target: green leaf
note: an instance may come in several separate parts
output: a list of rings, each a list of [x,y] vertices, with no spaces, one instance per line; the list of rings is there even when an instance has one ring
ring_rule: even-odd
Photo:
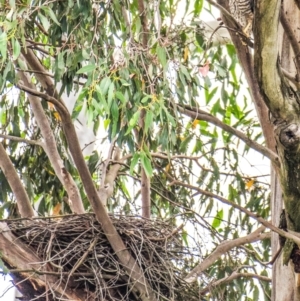
[[[109,85],[108,95],[107,99],[108,107],[111,107],[112,102],[114,94],[115,86],[114,87],[114,82],[111,82],[110,87]]]
[[[153,121],[153,112],[149,110],[146,113],[145,119],[144,122],[145,126],[144,128],[144,132],[147,133],[148,129],[152,127]]]
[[[0,35],[0,52],[2,56],[2,60],[5,61],[7,56],[7,36],[6,32],[2,32]]]
[[[115,95],[123,104],[126,104],[127,100],[126,102],[125,96],[119,91],[117,91],[116,90]]]
[[[194,7],[194,13],[196,16],[200,16],[199,15],[202,10],[203,4],[203,0],[195,0]]]
[[[38,11],[38,16],[45,30],[48,31],[49,27],[50,29],[50,24],[47,18],[39,12]]]
[[[21,51],[21,47],[19,42],[18,40],[13,38],[12,40],[13,52],[13,60],[17,60],[19,56]]]
[[[165,48],[162,47],[158,45],[156,49],[157,54],[159,62],[160,62],[163,67],[164,69],[167,63],[166,54]]]
[[[180,70],[188,80],[191,80],[191,78],[190,74],[187,69],[184,65],[180,65]]]
[[[186,246],[190,245],[188,243],[188,238],[187,240],[188,236],[188,235],[186,231],[182,231],[181,238],[182,236],[182,239]]]
[[[2,256],[1,252],[0,255],[0,271],[1,269],[4,274],[8,274],[9,272],[9,271],[5,265],[5,264],[1,258]]]
[[[212,223],[212,227],[215,229],[219,228],[220,225],[222,221],[224,212],[223,213],[223,209],[220,209],[222,210],[218,211]]]
[[[99,87],[100,90],[102,94],[103,95],[105,96],[111,83],[111,79],[108,77],[104,77],[101,81]]]
[[[212,99],[216,93],[218,89],[218,87],[216,87],[210,92],[205,93],[206,97],[206,104],[210,104],[209,103]]]
[[[146,96],[142,98],[141,103],[144,103],[148,101],[148,99],[151,99],[153,97],[150,95],[146,95]]]
[[[125,134],[126,135],[128,135],[131,131],[136,125],[138,121],[141,111],[139,109],[138,111],[134,113],[134,114],[131,118],[129,122],[129,125],[127,130]]]
[[[59,21],[57,20],[56,16],[53,11],[49,6],[41,6],[40,9],[42,9],[45,13],[47,15],[58,25],[60,25]]]
[[[134,169],[138,162],[140,158],[140,154],[141,153],[137,152],[133,155],[130,166],[130,174],[133,175]]]
[[[91,64],[87,65],[79,69],[76,73],[77,74],[88,73],[94,71],[96,69],[96,65],[94,64]]]
[[[141,150],[140,154],[141,164],[144,169],[147,176],[147,177],[151,177],[153,173],[152,164],[151,166],[151,161],[143,150],[142,152]]]

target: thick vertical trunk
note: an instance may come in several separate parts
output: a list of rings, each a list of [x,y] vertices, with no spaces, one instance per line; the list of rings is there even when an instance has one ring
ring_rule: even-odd
[[[280,256],[273,265],[272,270],[272,301],[294,301],[294,275],[293,271],[290,266],[284,265]],[[278,177],[272,169],[271,176],[271,208],[272,220],[273,224],[278,225],[279,223],[279,219],[283,206],[282,193]],[[279,248],[279,242],[278,235],[273,232],[271,240],[272,250],[272,255],[276,254]]]
[[[297,289],[295,289],[295,278],[293,270],[291,266],[283,265],[282,258],[279,258],[274,264],[272,270],[272,301],[281,301],[300,300],[297,296]],[[294,63],[294,55],[287,35],[281,27],[279,32],[281,37],[279,40],[279,50],[281,54],[281,66],[290,73],[296,74],[296,69]],[[271,187],[272,191],[271,205],[272,209],[272,220],[275,225],[279,225],[279,217],[283,207],[282,190],[281,190],[278,176],[272,171]],[[299,11],[292,1],[284,1],[284,11],[288,21],[298,39],[299,39],[299,34],[297,35],[297,24],[300,24],[299,20]],[[273,233],[272,238],[272,254],[276,253],[279,247],[278,238],[277,234]]]
[[[255,69],[261,92],[270,111],[270,115],[275,126],[275,133],[277,148],[281,163],[281,169],[277,175],[272,171],[272,223],[278,225],[282,207],[286,208],[288,223],[288,227],[299,232],[300,228],[299,218],[300,214],[299,199],[300,194],[298,180],[300,172],[299,165],[299,137],[298,129],[300,124],[299,115],[299,103],[296,88],[291,82],[295,82],[292,77],[296,75],[297,54],[295,50],[300,37],[299,33],[300,17],[299,11],[293,0],[285,0],[283,12],[286,22],[282,29],[279,22],[280,1],[272,0],[264,0],[256,2],[255,23]],[[282,256],[273,265],[272,286],[272,301],[295,301],[300,300],[294,272],[290,262],[288,266],[282,264]],[[272,254],[276,253],[279,247],[277,235],[273,234],[272,239]],[[291,74],[290,79],[284,78],[283,73]],[[287,263],[291,255],[287,252]],[[293,47],[290,45],[295,37]]]

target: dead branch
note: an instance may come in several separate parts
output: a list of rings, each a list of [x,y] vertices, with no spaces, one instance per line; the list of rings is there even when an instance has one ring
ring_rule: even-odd
[[[44,143],[41,141],[26,139],[19,137],[9,135],[1,134],[0,133],[0,138],[2,138],[14,141],[21,142],[28,144],[39,146],[43,148],[44,147]]]
[[[206,269],[211,266],[214,262],[224,254],[233,248],[234,248],[241,245],[246,244],[267,238],[261,233],[265,230],[265,226],[260,226],[257,230],[246,236],[235,239],[229,241],[225,241],[218,245],[216,249],[206,258],[189,273],[185,278],[185,280],[189,283],[196,281],[198,276]]]
[[[238,278],[244,277],[247,278],[253,278],[257,279],[261,281],[270,282],[272,281],[272,279],[268,277],[252,273],[240,273],[236,271],[234,271],[231,275],[218,280],[211,283],[204,289],[199,292],[200,295],[203,295],[207,293],[217,286],[230,282]]]

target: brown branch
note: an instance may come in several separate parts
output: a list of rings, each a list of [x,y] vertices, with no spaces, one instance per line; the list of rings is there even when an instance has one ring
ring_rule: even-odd
[[[296,80],[298,84],[299,84],[300,77],[299,79],[300,66],[300,49],[299,44],[294,33],[292,28],[289,23],[287,18],[286,17],[283,7],[282,7],[280,15],[280,21],[285,32],[289,40],[293,50],[295,57],[295,62],[297,73]]]
[[[141,173],[141,190],[142,208],[142,217],[146,218],[150,218],[151,214],[151,205],[150,191],[151,185],[150,180],[149,176],[148,178],[144,169],[145,168],[142,168]]]
[[[217,118],[210,114],[202,110],[188,106],[182,106],[177,104],[178,111],[192,118],[206,121],[211,123],[230,133],[239,138],[243,141],[250,147],[255,150],[259,152],[271,160],[273,164],[279,168],[280,165],[279,158],[276,153],[271,150],[252,140],[240,131],[224,123]]]
[[[57,148],[56,141],[45,113],[40,100],[36,96],[31,93],[29,93],[28,96],[29,101],[36,120],[38,124],[45,142],[44,145],[44,149],[52,165],[54,170],[60,181],[66,189],[69,199],[69,203],[71,210],[75,213],[80,214],[85,212],[79,191],[77,186],[74,180],[65,167]],[[34,86],[31,82],[29,76],[25,73],[20,71],[18,74],[20,78],[24,85],[20,84],[17,84],[18,87],[24,90],[28,87],[32,91],[36,90]],[[30,92],[27,88],[27,92]],[[60,106],[64,106],[61,103]]]
[[[254,278],[263,281],[267,282],[271,282],[272,280],[271,278],[264,276],[252,273],[240,273],[236,271],[234,271],[231,275],[218,280],[211,283],[204,289],[199,292],[200,295],[203,295],[207,293],[212,289],[217,286],[230,282],[238,278],[244,277],[245,278]]]
[[[34,212],[31,205],[29,198],[25,189],[14,167],[3,146],[1,142],[0,144],[0,167],[6,178],[16,198],[18,208],[21,215],[21,216],[25,218],[34,216]]]
[[[196,281],[198,276],[206,269],[211,266],[214,262],[224,254],[236,247],[241,245],[250,243],[267,238],[261,233],[266,229],[264,228],[266,227],[262,226],[252,233],[246,236],[235,239],[229,241],[225,241],[218,245],[216,249],[206,258],[198,265],[185,277],[185,281],[189,283]]]
[[[141,169],[141,190],[142,212],[142,216],[145,218],[150,218],[151,210],[150,187],[150,179],[147,175],[143,167]],[[138,0],[138,9],[141,22],[143,31],[142,34],[142,39],[143,49],[147,49],[148,45],[149,35],[148,23],[145,5],[143,0]],[[140,127],[143,128],[144,124],[145,110],[143,109],[141,113],[139,123],[140,123]],[[145,69],[146,74],[148,74],[147,70],[148,66]],[[138,138],[138,135],[135,136]],[[140,140],[139,143],[140,145]]]
[[[45,94],[29,88],[18,83],[18,87],[27,92],[33,95],[38,96],[54,104],[61,117],[63,129],[65,134],[72,157],[77,168],[90,203],[99,222],[102,226],[106,236],[116,254],[126,270],[128,275],[133,281],[133,288],[139,292],[141,300],[144,301],[156,300],[154,294],[149,285],[145,277],[143,272],[135,260],[128,251],[107,213],[105,208],[101,201],[86,164],[80,147],[76,132],[70,116],[63,103],[50,95],[49,93]],[[46,84],[44,80],[45,89],[51,91],[54,85]],[[52,91],[52,94],[57,95],[56,91]]]
[[[45,265],[39,257],[29,248],[19,240],[11,233],[9,228],[6,223],[0,222],[0,243],[1,257],[3,261],[11,267],[18,267],[21,271],[23,278],[31,279],[40,287],[44,287],[46,290],[46,286],[50,286],[51,289],[59,294],[68,300],[80,301],[86,300],[82,293],[78,290],[68,289],[65,284],[59,281],[60,277],[54,277],[51,273],[51,269],[49,265]],[[38,275],[38,273],[33,273],[32,269],[42,272],[41,276]],[[48,271],[49,275],[45,275]]]
[[[273,231],[282,236],[290,239],[295,242],[299,247],[300,245],[300,238],[275,226],[270,222],[265,220],[265,219],[245,208],[231,201],[213,193],[199,188],[195,186],[188,184],[182,182],[175,179],[169,174],[165,171],[163,171],[172,183],[174,185],[178,185],[197,191],[198,194],[201,194],[211,198],[215,199],[240,211],[260,223],[267,228],[268,228]]]
[[[300,89],[300,83],[298,80],[297,82],[296,76],[297,78],[298,74],[295,75],[287,71],[286,69],[282,68],[281,67],[281,71],[284,76],[289,80],[299,89]]]
[[[266,142],[267,147],[274,152],[276,152],[276,142],[275,142],[273,125],[271,123],[269,119],[269,111],[264,101],[258,82],[257,78],[255,74],[254,69],[253,57],[247,46],[243,43],[241,41],[240,37],[236,35],[233,31],[229,31],[230,36],[232,41],[234,45],[241,65],[243,70],[250,89],[250,91],[262,129],[263,134]],[[225,24],[228,28],[234,27],[234,23],[232,19],[232,16],[230,17],[226,14],[224,10],[221,10],[223,16],[222,17]],[[223,8],[228,9],[228,0],[218,0],[218,2]]]
[[[26,139],[14,136],[2,134],[0,134],[0,138],[2,138],[14,141],[21,142],[28,144],[39,146],[43,148],[44,147],[44,143],[42,141],[38,141],[34,140]]]
[[[142,43],[145,50],[147,48],[148,40],[149,31],[148,30],[148,21],[146,17],[146,11],[145,7],[144,2],[143,0],[138,0],[138,9],[142,26],[143,31],[142,34]]]

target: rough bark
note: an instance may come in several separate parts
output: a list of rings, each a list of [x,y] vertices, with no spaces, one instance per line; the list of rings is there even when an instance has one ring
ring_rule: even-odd
[[[292,50],[298,52],[298,48],[295,41],[300,38],[295,36],[299,22],[299,13],[295,6],[293,1],[285,1],[284,20],[281,16],[284,31],[280,31],[279,26],[281,3],[280,1],[269,1],[264,0],[257,3],[255,13],[255,69],[261,92],[270,111],[275,129],[275,133],[276,145],[280,159],[281,164],[281,168],[277,175],[273,174],[272,185],[273,190],[272,205],[272,219],[274,223],[278,219],[282,206],[281,201],[280,190],[278,187],[278,180],[280,181],[289,229],[299,232],[300,228],[299,185],[299,178],[300,174],[299,163],[299,147],[300,135],[298,130],[300,126],[299,113],[299,98],[296,86],[284,77],[282,72],[282,68],[295,75],[298,68],[294,66],[294,61],[297,67],[297,60]],[[273,269],[273,286],[272,301],[287,300],[300,300],[298,291],[297,282],[293,281],[293,276],[288,267],[282,265],[282,261],[277,261]],[[284,248],[283,255],[287,260],[287,264],[292,249],[285,246],[289,245],[294,246],[286,243]],[[274,236],[272,244],[273,251],[279,247]],[[277,42],[282,37],[282,48],[280,52]],[[280,61],[279,52],[281,53],[281,59]],[[293,47],[289,47],[292,43]]]
[[[278,32],[279,9],[280,1],[270,1],[256,1],[254,28],[254,36],[256,48],[256,56],[255,61],[256,71],[260,64],[257,58],[257,43],[262,49],[265,44],[274,55],[265,52],[264,62],[266,64],[260,68],[265,70],[265,77],[275,74],[277,82],[273,82],[270,86],[271,92],[280,91],[281,83],[278,74],[278,50],[276,49],[278,38],[284,34],[284,40],[282,43],[282,59],[284,63],[281,67],[285,72],[287,69],[290,80],[295,83],[297,78],[290,68],[293,63],[293,56],[288,37],[282,29]],[[240,36],[235,32],[239,29],[231,18],[224,14],[223,19],[225,24],[229,29],[231,37],[236,49],[241,64],[244,71],[262,128],[267,147],[276,153],[276,143],[274,131],[274,124],[270,121],[269,110],[270,104],[268,99],[266,99],[264,89],[261,89],[261,78],[257,77],[257,72],[254,72],[254,68],[252,52],[245,43],[242,43]],[[272,301],[281,301],[294,300],[294,276],[290,267],[284,266],[280,257],[273,266],[272,291]],[[273,168],[272,173],[271,189],[272,193],[271,206],[273,224],[277,225],[283,206],[282,194],[279,182],[279,177]],[[276,254],[279,247],[277,234],[272,233],[272,254]],[[293,1],[285,1],[285,6],[291,7],[287,15],[291,14],[294,21],[295,15],[296,7],[290,4]],[[228,10],[228,2],[224,0],[218,0],[218,3]],[[276,115],[276,108],[273,103],[271,112]],[[260,17],[264,19],[264,30],[262,30]],[[281,104],[283,109],[286,104],[281,101],[277,109]],[[266,17],[263,9],[269,10]],[[272,71],[268,68],[271,63],[273,67]],[[292,30],[295,34],[296,25]],[[293,49],[297,48],[295,42]],[[277,15],[274,10],[276,5]],[[275,166],[277,172],[280,170]],[[277,99],[275,95],[273,99]]]

